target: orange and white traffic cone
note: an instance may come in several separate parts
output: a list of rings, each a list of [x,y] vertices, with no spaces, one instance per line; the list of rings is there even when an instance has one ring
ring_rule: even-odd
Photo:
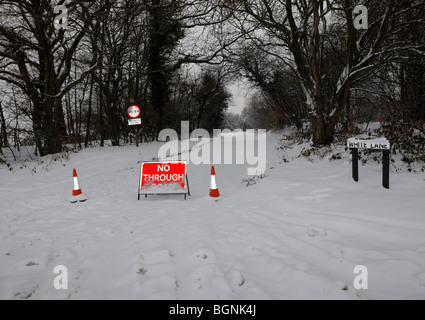
[[[212,166],[211,171],[211,179],[210,190],[210,194],[209,192],[210,197],[215,198],[219,198],[220,196],[220,194],[217,185],[215,175],[215,170],[214,166]]]
[[[72,193],[73,199],[72,197],[71,203],[83,202],[87,201],[87,199],[83,194],[78,181],[77,173],[75,169],[73,169],[73,173],[74,187]]]

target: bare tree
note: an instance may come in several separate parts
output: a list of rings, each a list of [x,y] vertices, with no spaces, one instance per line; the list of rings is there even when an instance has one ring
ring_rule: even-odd
[[[176,83],[174,83],[174,90],[167,113],[166,121],[172,128],[179,129],[181,119],[190,121],[190,129],[203,128],[211,132],[216,128],[220,128],[229,105],[230,96],[225,87],[228,75],[227,71],[225,66],[215,67],[209,67],[204,69],[196,75],[189,76],[180,74]]]
[[[236,0],[222,2],[223,7],[234,12],[235,24],[243,32],[248,35],[247,39],[266,54],[274,56],[289,68],[292,74],[299,79],[306,97],[306,103],[309,111],[312,128],[313,141],[315,145],[325,145],[333,142],[335,129],[349,104],[351,89],[356,82],[362,81],[386,63],[407,50],[418,51],[424,48],[398,36],[420,21],[424,23],[425,17],[419,15],[413,18],[406,18],[410,11],[424,6],[425,1],[399,1],[395,0],[375,1],[337,0],[333,1],[315,0]],[[369,10],[369,27],[365,30],[357,30],[354,24],[354,8],[362,2]],[[257,31],[248,33],[247,29],[257,25]]]
[[[61,152],[61,136],[66,135],[62,99],[69,90],[79,83],[83,81],[85,77],[98,67],[96,62],[86,70],[81,70],[73,82],[67,82],[70,76],[72,63],[81,41],[85,35],[88,24],[80,25],[78,21],[80,13],[88,8],[91,1],[73,1],[66,4],[69,10],[69,29],[55,30],[54,20],[56,16],[51,2],[42,0],[36,1],[23,0],[25,1],[3,1],[0,13],[14,18],[6,23],[0,24],[0,79],[19,88],[30,99],[32,107],[31,113],[36,145],[41,155]],[[66,1],[58,1],[58,5],[63,5]]]
[[[261,93],[262,104],[261,108],[268,116],[274,127],[281,128],[286,125],[294,125],[298,128],[303,127],[303,121],[308,118],[308,113],[304,103],[305,97],[298,79],[292,75],[288,69],[273,57],[265,56],[263,51],[251,46],[244,46],[239,54],[234,63],[241,74],[260,89]],[[261,106],[258,104],[252,104],[251,108]]]
[[[143,95],[145,91],[143,87],[146,76],[146,44],[147,38],[146,33],[146,8],[137,0],[113,1],[107,1],[108,6],[104,6],[102,13],[96,20],[91,21],[89,37],[90,49],[99,61],[99,70],[92,74],[100,96],[100,108],[98,116],[101,124],[102,146],[104,136],[102,131],[106,131],[108,137],[114,146],[119,145],[121,138],[126,135],[125,110],[132,104],[144,102]],[[91,102],[89,101],[90,112],[86,113],[89,125],[91,120]],[[100,1],[96,5],[99,9],[104,2]],[[93,97],[93,83],[90,90]],[[104,123],[106,128],[102,127]]]

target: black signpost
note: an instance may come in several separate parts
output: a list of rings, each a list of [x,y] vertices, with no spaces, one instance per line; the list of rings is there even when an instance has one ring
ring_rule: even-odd
[[[390,167],[390,150],[383,150],[383,184],[384,188],[389,189],[390,181],[389,177]]]
[[[135,133],[136,147],[140,146],[139,145],[139,141],[138,138],[139,132],[137,128],[142,123],[140,117],[141,113],[141,109],[137,106],[136,105],[132,105],[127,109],[127,113],[130,118],[128,121],[128,125],[131,126],[135,126]]]
[[[359,176],[358,159],[358,150],[356,147],[355,149],[351,149],[352,151],[352,174],[354,181],[358,182],[359,180]]]
[[[352,151],[352,176],[354,181],[359,182],[359,171],[358,160],[359,158],[358,153],[358,149],[366,149],[383,150],[383,187],[389,190],[390,186],[390,180],[389,176],[390,172],[390,143],[386,139],[368,140],[360,140],[353,138],[348,140],[347,145]]]

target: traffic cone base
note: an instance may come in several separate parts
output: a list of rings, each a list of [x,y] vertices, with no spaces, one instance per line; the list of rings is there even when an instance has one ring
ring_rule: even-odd
[[[209,194],[210,196],[211,197],[216,198],[220,197],[220,194],[218,189],[211,189]]]
[[[81,189],[77,190],[73,190],[72,194],[73,196],[77,196],[81,194],[82,194],[82,193]]]

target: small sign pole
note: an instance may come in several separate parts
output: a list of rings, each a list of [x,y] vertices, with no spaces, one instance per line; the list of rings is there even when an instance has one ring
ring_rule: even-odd
[[[359,175],[358,158],[358,149],[356,148],[354,149],[352,149],[352,174],[354,181],[358,182],[359,180]]]
[[[131,126],[135,126],[135,135],[136,147],[139,147],[139,143],[137,126],[142,124],[141,119],[139,118],[141,114],[141,110],[138,106],[134,105],[132,105],[127,109],[127,113],[130,118],[130,120],[128,120],[128,125]]]
[[[390,168],[390,151],[388,150],[383,150],[383,187],[387,189],[391,188],[390,187],[390,180],[389,176]]]

